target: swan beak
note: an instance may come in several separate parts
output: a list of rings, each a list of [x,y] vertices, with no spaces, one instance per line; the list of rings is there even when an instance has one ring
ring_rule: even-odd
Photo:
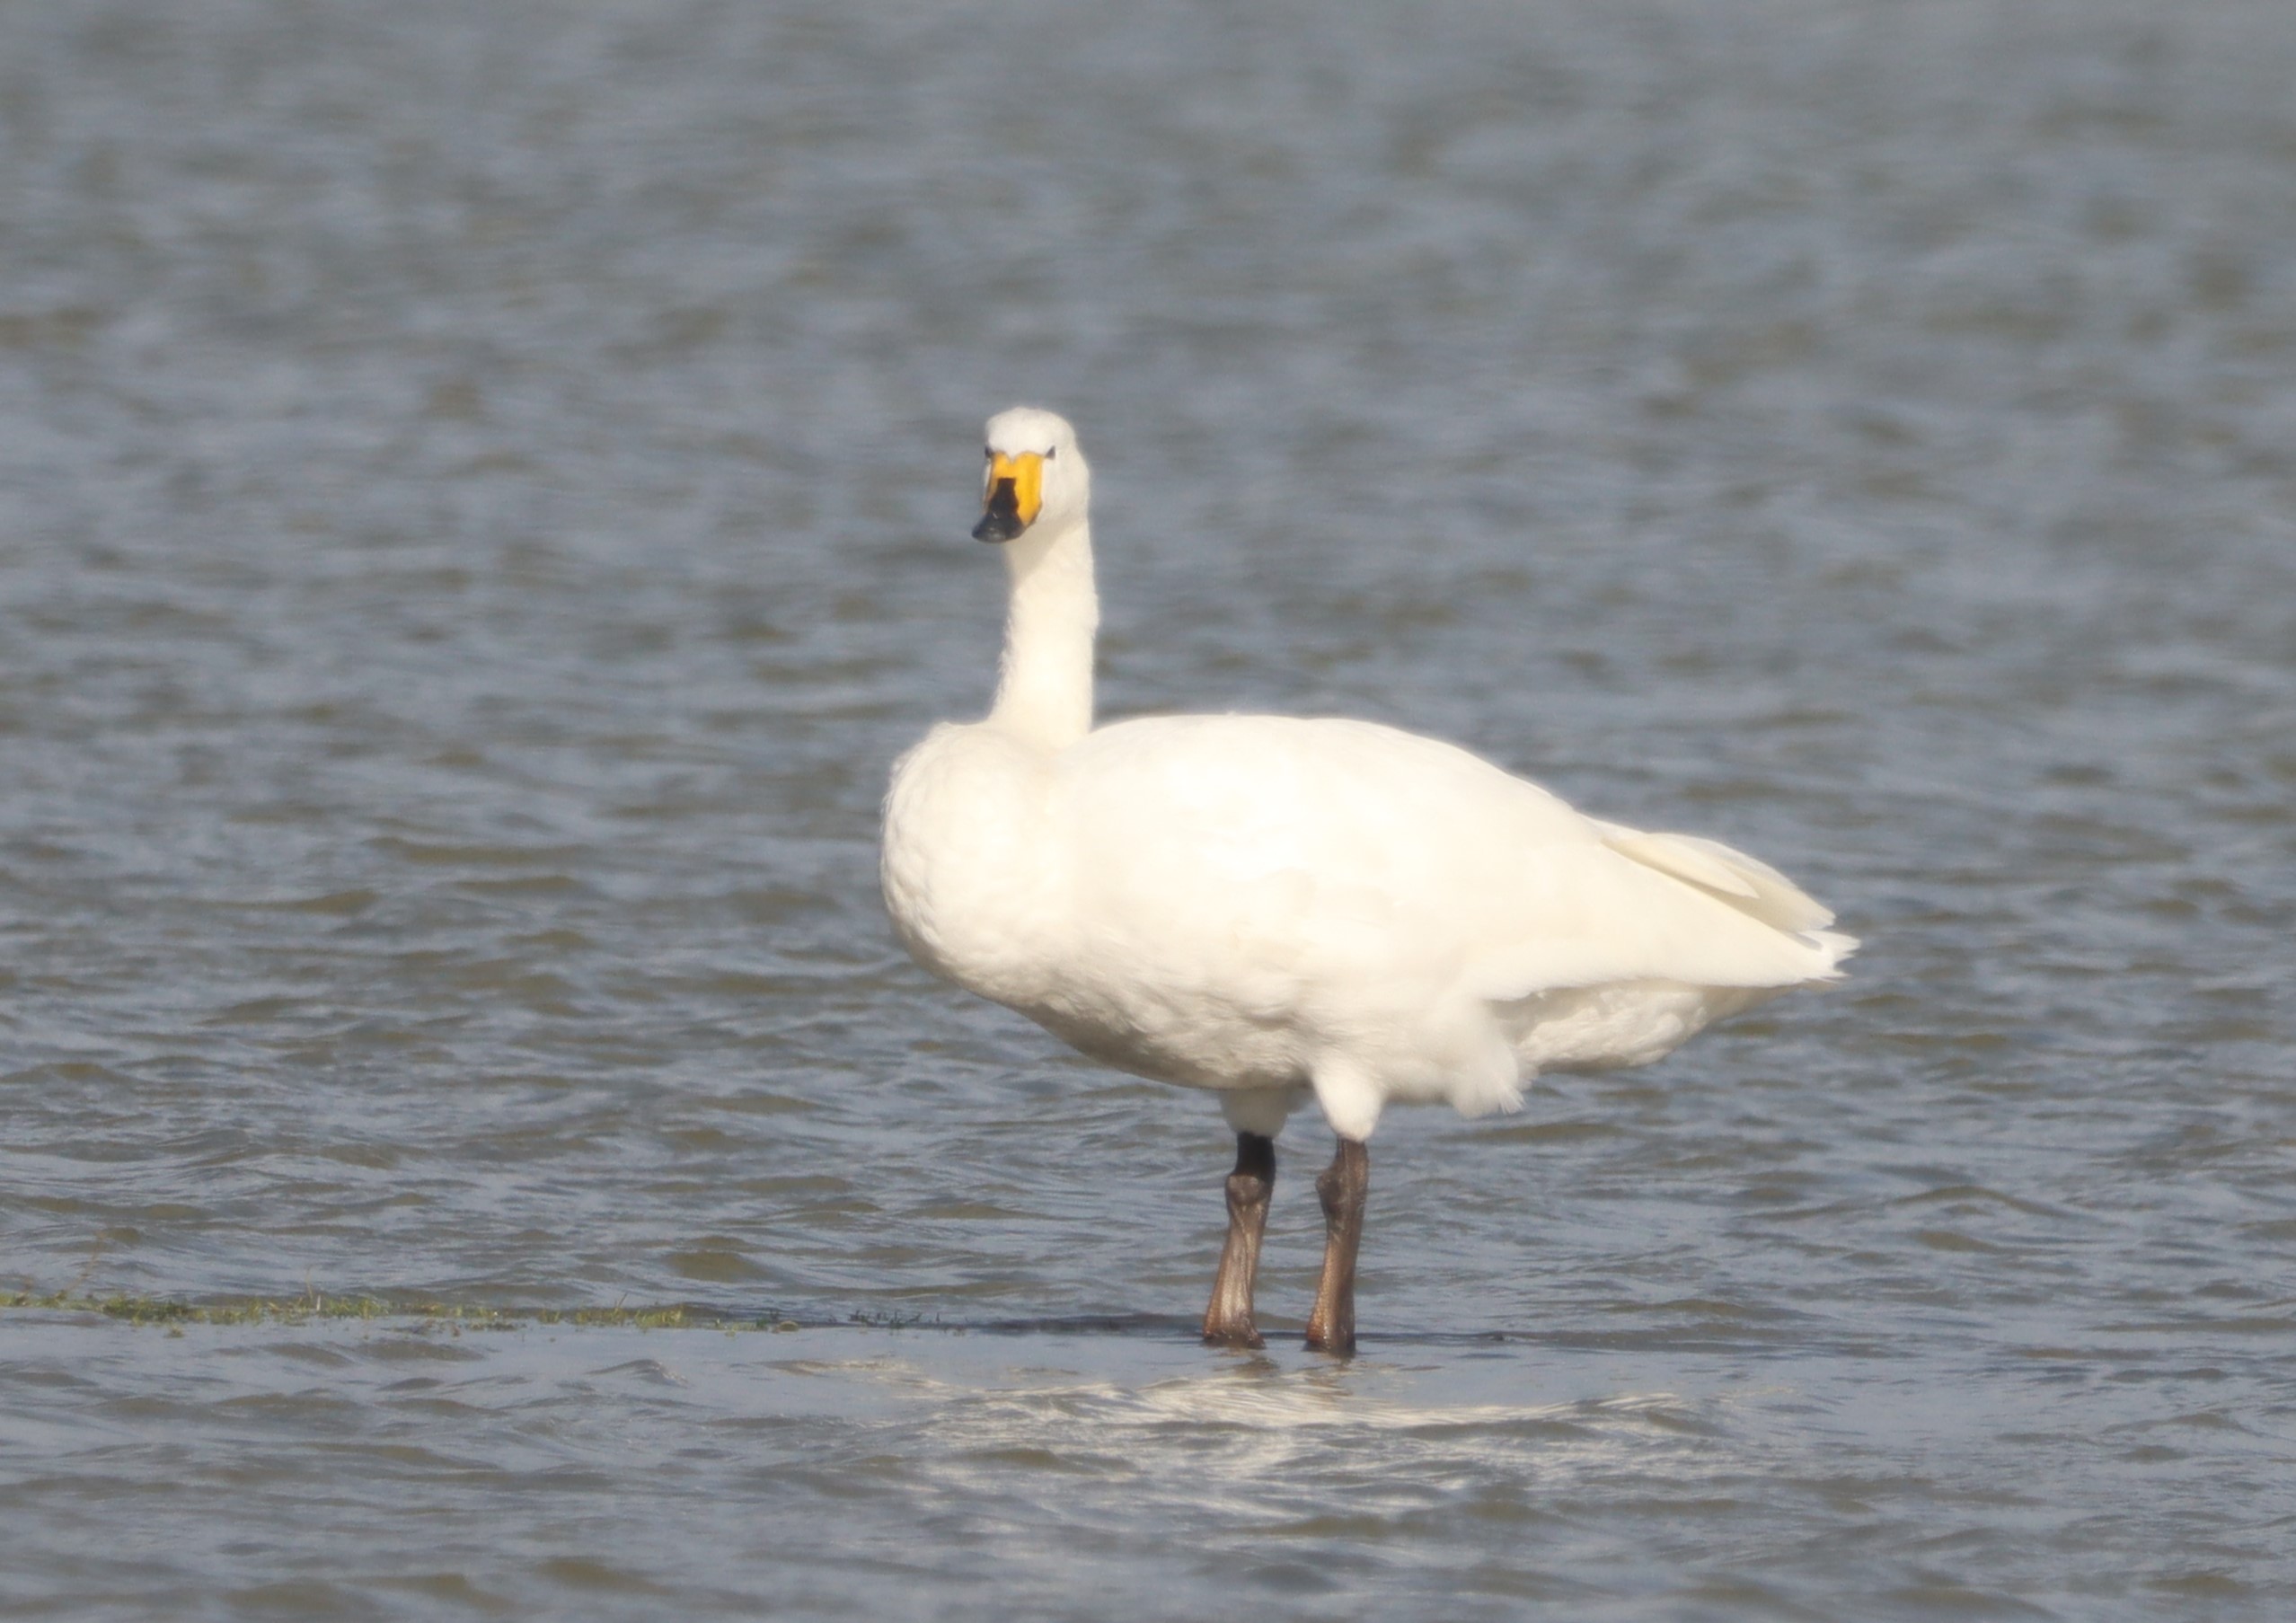
[[[986,478],[983,516],[972,533],[976,541],[1002,543],[1017,537],[1036,519],[1041,508],[1043,456],[1032,452],[1012,455],[993,453]]]

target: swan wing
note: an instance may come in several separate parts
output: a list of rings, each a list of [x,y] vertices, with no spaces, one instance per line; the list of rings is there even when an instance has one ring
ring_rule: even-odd
[[[1232,716],[1151,719],[1104,728],[1063,754],[1056,825],[1066,842],[1082,973],[1096,962],[1119,967],[1128,985],[1213,990],[1232,1005],[1276,1013],[1309,1005],[1423,1006],[1457,992],[1501,1002],[1551,989],[1653,978],[1717,986],[1780,986],[1828,976],[1837,951],[1804,932],[1829,916],[1771,869],[1709,840],[1644,834],[1589,819],[1550,793],[1451,745],[1365,722]]]
[[[1710,838],[1679,833],[1647,833],[1609,823],[1596,823],[1607,845],[1637,861],[1728,899],[1752,916],[1779,930],[1796,932],[1818,931],[1833,922],[1834,914],[1770,865]]]

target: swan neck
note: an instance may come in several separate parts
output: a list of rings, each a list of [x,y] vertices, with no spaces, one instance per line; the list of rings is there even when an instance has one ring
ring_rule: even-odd
[[[993,725],[1046,748],[1061,749],[1083,738],[1092,724],[1094,640],[1099,613],[1088,525],[1079,521],[1062,532],[1044,536],[1024,535],[1005,545],[1011,579],[1006,634],[996,699],[989,719]]]

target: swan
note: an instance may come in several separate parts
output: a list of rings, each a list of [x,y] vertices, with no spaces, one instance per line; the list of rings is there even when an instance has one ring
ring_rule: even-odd
[[[1090,472],[1069,422],[1046,410],[1015,407],[987,421],[983,512],[973,536],[1002,547],[1009,573],[1008,620],[994,701],[982,721],[937,724],[896,763],[884,808],[880,881],[896,937],[927,970],[1034,1020],[1087,1055],[1132,1073],[1215,1091],[1238,1149],[1225,1187],[1229,1227],[1202,1328],[1207,1345],[1259,1347],[1252,1290],[1275,1173],[1275,1138],[1311,1094],[1338,1142],[1316,1185],[1326,1219],[1326,1252],[1305,1338],[1308,1348],[1345,1354],[1355,1349],[1354,1284],[1373,1130],[1388,1103],[1448,1102],[1467,1116],[1517,1108],[1525,1081],[1547,1070],[1638,1065],[1659,1059],[1710,1023],[1791,988],[1834,980],[1856,940],[1825,929],[1833,916],[1771,867],[1711,840],[1606,823],[1453,745],[1362,720],[1235,714],[1161,716],[1093,726],[1093,656],[1098,612],[1089,521]]]

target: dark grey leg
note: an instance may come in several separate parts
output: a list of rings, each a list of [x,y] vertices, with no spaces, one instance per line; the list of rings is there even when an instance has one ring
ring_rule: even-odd
[[[1253,1320],[1253,1289],[1275,1174],[1275,1146],[1272,1139],[1247,1132],[1238,1133],[1236,1166],[1224,1186],[1230,1224],[1202,1329],[1205,1344],[1257,1348],[1265,1345]]]
[[[1306,1328],[1306,1348],[1347,1355],[1356,1349],[1354,1284],[1368,1182],[1368,1150],[1363,1142],[1340,1137],[1333,1161],[1316,1181],[1327,1224],[1327,1247],[1314,1304]]]

